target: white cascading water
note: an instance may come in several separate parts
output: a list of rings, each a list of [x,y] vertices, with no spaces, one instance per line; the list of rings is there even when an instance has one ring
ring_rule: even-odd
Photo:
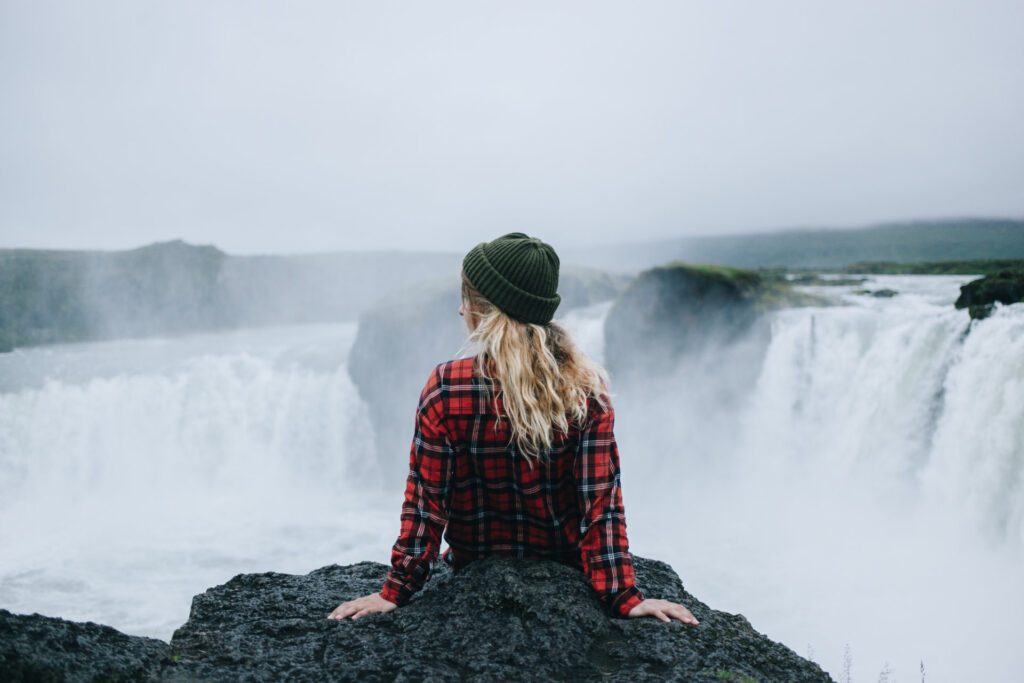
[[[187,619],[192,596],[241,572],[276,570],[303,573],[323,564],[387,558],[379,540],[397,521],[371,514],[381,495],[368,495],[380,481],[368,413],[347,373],[345,359],[357,327],[351,324],[254,330],[168,339],[129,340],[20,350],[0,358],[0,545],[0,606],[11,610],[108,623],[130,633],[165,638]],[[354,514],[367,510],[359,526]]]
[[[716,608],[745,614],[756,628],[841,677],[848,660],[854,680],[875,680],[887,664],[891,681],[919,681],[922,660],[929,680],[1015,680],[1021,629],[1014,620],[1024,603],[1024,305],[998,308],[990,319],[974,323],[951,306],[963,277],[873,277],[866,286],[899,291],[892,299],[855,294],[852,287],[819,289],[845,299],[846,306],[786,310],[773,315],[767,350],[743,347],[726,359],[686,359],[665,373],[676,378],[671,393],[642,401],[619,397],[617,424],[631,547],[636,554],[670,562],[694,595]],[[301,574],[331,562],[387,561],[397,528],[402,491],[381,491],[369,419],[344,366],[355,324],[260,329],[159,340],[131,340],[19,350],[0,359],[0,608],[110,624],[129,633],[166,638],[187,619],[191,596],[242,572],[282,571]],[[564,319],[586,351],[601,359],[606,303],[566,313]],[[754,378],[737,392],[737,377]]]
[[[1013,618],[1024,606],[1024,517],[1024,305],[998,308],[990,319],[974,322],[952,306],[964,277],[872,277],[868,288],[898,290],[893,298],[865,296],[854,287],[811,288],[850,305],[783,310],[772,316],[768,350],[756,355],[757,380],[740,400],[713,401],[715,382],[727,385],[737,363],[755,362],[752,354],[733,354],[725,367],[709,369],[708,358],[673,368],[672,394],[653,398],[651,405],[620,406],[618,428],[632,547],[637,554],[668,559],[696,596],[718,608],[745,614],[759,630],[820,663],[838,679],[845,677],[847,653],[853,680],[877,680],[886,669],[890,680],[921,680],[922,661],[928,680],[1017,680],[1017,646],[1024,631]],[[642,417],[657,414],[655,429]]]

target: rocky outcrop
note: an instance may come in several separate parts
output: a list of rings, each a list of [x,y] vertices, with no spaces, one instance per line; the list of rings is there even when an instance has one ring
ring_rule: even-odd
[[[0,608],[0,680],[7,682],[109,681],[114,682],[157,681],[161,670],[173,664],[168,644],[161,640],[127,635],[111,627],[90,622],[76,622],[34,614],[21,616]]]
[[[324,567],[303,576],[274,573],[240,575],[194,598],[189,620],[173,634],[170,644],[123,635],[108,627],[0,611],[0,666],[7,680],[296,681],[383,681],[406,680],[471,681],[597,680],[620,681],[831,681],[817,665],[755,631],[743,616],[713,610],[685,591],[679,578],[666,563],[635,557],[637,580],[648,596],[685,603],[701,623],[695,627],[648,617],[628,619],[607,617],[581,571],[558,563],[495,556],[470,564],[457,575],[440,562],[425,587],[403,608],[354,620],[327,620],[326,615],[341,602],[378,590],[388,567],[374,562]]]
[[[409,447],[413,432],[414,416],[419,394],[431,370],[437,363],[456,357],[466,340],[467,330],[463,318],[459,316],[461,281],[457,270],[453,276],[429,281],[381,299],[360,316],[358,331],[348,361],[349,372],[363,399],[367,402],[376,437],[378,457],[386,477],[405,478],[407,471]],[[560,275],[558,290],[563,299],[555,316],[560,317],[571,309],[614,298],[626,285],[629,278],[586,269],[564,267]]]
[[[876,298],[893,298],[900,293],[896,291],[888,288],[875,289],[877,290],[867,289],[861,289],[853,292],[858,295],[869,296]]]
[[[712,345],[721,345],[750,330],[758,316],[759,302],[766,292],[764,280],[755,272],[723,267],[696,266],[677,262],[642,272],[615,302],[605,321],[605,363],[618,387],[628,387],[636,382],[659,376],[664,368],[672,366],[682,354],[698,352]]]
[[[605,344],[604,359],[616,391],[627,398],[621,404],[647,407],[630,419],[654,420],[642,428],[662,429],[657,423],[667,417],[648,409],[658,394],[678,395],[681,386],[707,386],[709,393],[700,401],[727,413],[739,401],[745,400],[757,377],[770,337],[770,321],[763,313],[781,308],[832,305],[828,299],[803,291],[780,272],[760,272],[726,267],[675,262],[642,272],[613,304],[604,323]]]
[[[960,288],[960,295],[954,304],[957,309],[967,308],[972,319],[982,319],[990,315],[996,302],[1007,305],[1024,301],[1024,270],[1006,270],[970,282]]]

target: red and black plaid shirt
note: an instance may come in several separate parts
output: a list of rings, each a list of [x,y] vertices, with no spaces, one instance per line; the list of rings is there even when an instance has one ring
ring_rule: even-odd
[[[554,560],[582,569],[609,614],[624,616],[645,597],[634,584],[634,567],[628,544],[621,488],[618,450],[613,431],[614,413],[609,400],[606,410],[590,397],[588,422],[583,430],[574,425],[566,435],[555,431],[549,459],[535,461],[532,468],[511,442],[508,416],[497,422],[490,381],[473,372],[473,357],[443,362],[434,368],[421,392],[410,455],[410,465],[402,507],[400,533],[392,549],[390,567],[380,596],[401,606],[428,580],[443,537],[449,543],[441,558],[456,572],[471,561],[493,554]]]

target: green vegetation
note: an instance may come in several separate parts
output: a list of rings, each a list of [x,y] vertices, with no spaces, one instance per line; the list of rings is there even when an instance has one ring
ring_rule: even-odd
[[[725,681],[730,681],[736,683],[758,683],[757,679],[753,678],[745,673],[721,669],[716,672],[716,678]]]
[[[449,283],[462,258],[458,254],[399,252],[311,254],[279,256],[229,256],[212,245],[198,246],[175,240],[124,251],[0,249],[0,353],[21,346],[73,341],[179,333],[253,325],[352,320],[390,294],[402,296],[436,276]],[[1024,221],[971,219],[884,225],[856,230],[809,230],[741,236],[668,240],[653,244],[620,245],[609,251],[608,272],[570,266],[569,262],[601,266],[598,250],[584,250],[564,260],[560,290],[565,308],[615,297],[626,288],[633,277],[614,271],[641,263],[651,277],[677,281],[711,302],[752,304],[759,311],[789,307],[828,305],[825,299],[800,291],[798,285],[847,286],[863,284],[865,274],[966,274],[990,276],[1024,272]],[[984,317],[992,301],[966,305],[976,317]]]
[[[677,260],[662,266],[649,270],[652,272],[665,272],[675,269],[682,269],[688,273],[689,277],[704,280],[708,286],[722,287],[735,291],[739,298],[745,299],[753,303],[755,310],[768,311],[783,308],[830,305],[824,298],[797,290],[794,285],[807,283],[802,281],[797,282],[788,280],[784,271],[773,269],[750,270],[715,264],[693,264]]]
[[[902,263],[884,261],[880,262],[868,262],[851,264],[839,270],[844,273],[867,274],[906,274],[910,275],[943,274],[987,275],[1005,271],[1024,272],[1024,259],[992,259],[990,260],[969,260]]]
[[[730,286],[744,293],[753,293],[762,286],[763,278],[758,273],[750,270],[716,264],[700,264],[688,263],[680,260],[676,260],[651,270],[655,271],[682,268],[695,276],[711,281]]]
[[[758,310],[765,311],[777,310],[783,308],[794,308],[832,305],[828,299],[809,293],[799,291],[791,283],[775,280],[764,280],[762,288],[757,300]]]
[[[837,286],[850,286],[862,284],[868,278],[860,277],[823,277],[822,273],[814,272],[809,272],[787,273],[789,271],[773,269],[764,272],[766,277],[773,277],[785,280],[792,285]]]
[[[958,262],[993,259],[1024,259],[1024,219],[959,218],[955,219],[890,223],[851,229],[798,229],[737,235],[674,238],[645,243],[631,243],[566,250],[564,261],[613,270],[640,271],[678,258],[691,262],[719,263],[741,268],[842,269],[853,263],[891,263]]]
[[[757,268],[756,271],[766,278],[786,279],[793,284],[823,286],[848,286],[862,283],[866,278],[857,276],[882,275],[986,275],[1006,271],[1019,272],[1024,271],[1024,259],[976,259],[972,260],[907,262],[883,261],[859,262],[836,268],[811,268],[803,267],[785,268],[781,267]],[[822,277],[829,274],[833,277]]]

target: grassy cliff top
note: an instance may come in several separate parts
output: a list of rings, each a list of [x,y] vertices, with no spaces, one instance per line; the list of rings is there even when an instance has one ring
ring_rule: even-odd
[[[755,307],[761,310],[773,310],[778,308],[827,305],[826,299],[796,290],[792,283],[786,281],[782,274],[769,270],[754,270],[716,264],[690,263],[678,259],[667,264],[650,269],[646,272],[662,274],[674,271],[684,272],[690,277],[734,288],[742,297],[754,303]]]

